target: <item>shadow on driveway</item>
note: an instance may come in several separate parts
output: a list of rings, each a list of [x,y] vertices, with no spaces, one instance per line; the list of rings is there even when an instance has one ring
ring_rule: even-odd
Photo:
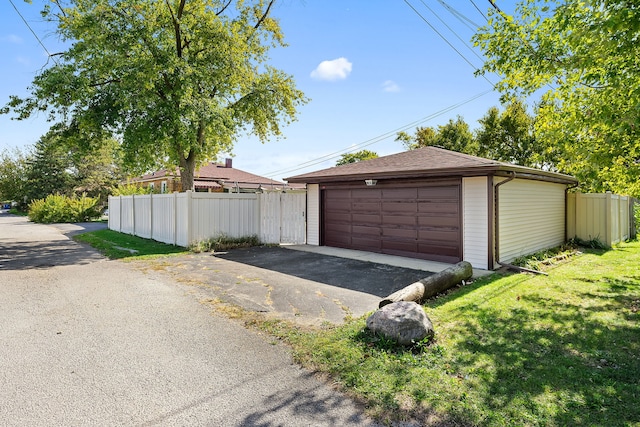
[[[369,262],[276,247],[254,247],[243,249],[237,249],[224,253],[216,253],[215,257],[222,259],[253,266],[312,281],[342,288],[366,293],[382,297],[386,297],[391,293],[432,274],[421,270],[417,270]]]

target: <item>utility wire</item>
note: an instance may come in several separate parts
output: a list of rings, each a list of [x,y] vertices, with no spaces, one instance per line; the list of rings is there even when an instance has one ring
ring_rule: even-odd
[[[464,15],[448,4],[443,0],[438,0],[442,7],[446,9],[459,20],[470,29],[475,32],[480,26],[476,23],[468,18]]]
[[[275,175],[279,175],[285,173],[290,173],[313,166],[317,165],[329,160],[338,158],[343,154],[353,152],[382,141],[396,134],[401,131],[405,131],[413,127],[421,124],[456,109],[481,97],[494,91],[491,89],[477,94],[467,99],[447,107],[434,113],[398,128],[380,135],[344,149],[301,163],[294,167],[277,170],[270,172],[264,175],[271,177]]]
[[[478,71],[478,68],[470,61],[445,37],[407,0],[404,0],[405,3],[441,38],[466,62],[475,70],[473,71]],[[493,87],[495,86],[483,73],[482,77]]]
[[[478,12],[479,12],[482,17],[488,22],[488,18],[485,15],[477,5],[474,0],[470,0],[470,1]]]
[[[21,13],[14,3],[13,0],[9,0],[9,1],[13,7],[24,23],[47,54],[49,58],[52,58],[57,65],[57,62],[55,58],[48,50],[39,37],[32,28],[28,22]]]
[[[422,4],[450,31],[456,36],[456,38],[480,60],[484,62],[484,58],[481,57],[475,50],[468,46],[467,42],[460,37],[455,30],[450,27],[436,12],[427,5],[424,0],[421,0]]]

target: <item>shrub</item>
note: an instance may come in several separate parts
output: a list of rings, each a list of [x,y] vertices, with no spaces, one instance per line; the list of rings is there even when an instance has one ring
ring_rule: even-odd
[[[38,199],[31,202],[28,211],[28,215],[31,221],[41,223],[81,222],[101,217],[97,204],[99,198],[91,198],[84,194],[79,197],[69,197],[61,195],[50,195],[43,199]]]
[[[116,187],[112,188],[112,195],[116,196],[141,195],[155,193],[159,192],[149,187],[139,186],[133,183],[129,182],[125,184],[120,184]]]
[[[202,252],[211,252],[222,251],[230,249],[251,247],[262,245],[257,235],[233,238],[225,235],[220,235],[220,236],[212,238],[201,240],[191,245],[189,249],[193,252],[199,253]]]

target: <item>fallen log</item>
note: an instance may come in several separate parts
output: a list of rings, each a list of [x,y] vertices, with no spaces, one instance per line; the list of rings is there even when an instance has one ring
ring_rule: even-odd
[[[412,301],[420,303],[424,300],[453,287],[459,283],[472,277],[473,271],[471,264],[465,261],[462,261],[440,272],[424,278],[393,293],[380,301],[379,308],[391,303],[401,301]]]

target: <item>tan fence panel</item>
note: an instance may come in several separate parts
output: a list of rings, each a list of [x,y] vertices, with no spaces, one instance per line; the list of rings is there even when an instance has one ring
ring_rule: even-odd
[[[567,208],[567,226],[568,238],[577,238],[583,240],[589,240],[596,239],[608,246],[615,244],[630,238],[633,218],[629,213],[632,208],[633,198],[608,193],[604,194],[585,194],[578,192],[568,195]]]

